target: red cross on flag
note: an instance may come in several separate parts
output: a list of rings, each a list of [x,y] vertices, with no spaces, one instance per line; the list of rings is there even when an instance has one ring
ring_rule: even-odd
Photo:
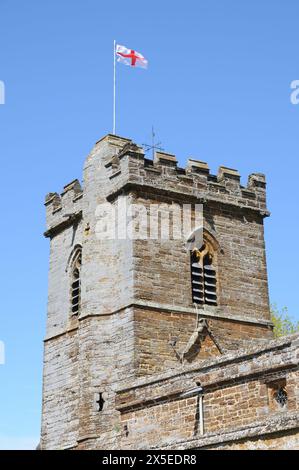
[[[148,62],[141,53],[138,52],[134,50],[126,48],[125,46],[119,45],[117,43],[116,47],[116,51],[117,61],[126,65],[133,66],[131,67],[136,67],[147,68]]]

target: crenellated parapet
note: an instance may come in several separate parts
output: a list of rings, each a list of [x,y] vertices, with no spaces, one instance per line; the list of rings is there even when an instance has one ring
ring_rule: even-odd
[[[81,218],[82,214],[82,200],[83,192],[79,181],[77,179],[64,186],[62,194],[54,193],[48,193],[45,198],[46,216],[47,231],[45,232],[45,236],[51,237],[54,232],[63,227],[72,223],[76,220]]]
[[[189,158],[185,168],[178,166],[176,155],[160,151],[155,152],[154,159],[150,159],[145,156],[144,149],[136,144],[131,140],[112,135],[108,135],[95,144],[84,165],[91,168],[91,178],[97,171],[101,176],[100,183],[105,200],[111,202],[120,194],[132,191],[136,191],[143,194],[160,195],[177,200],[181,198],[185,203],[200,203],[208,201],[257,211],[263,216],[269,215],[266,205],[266,183],[264,174],[256,173],[249,175],[247,187],[241,185],[239,171],[220,165],[217,175],[211,174],[207,163],[193,158]],[[83,191],[77,178],[65,186],[61,194],[55,193],[49,193],[46,197],[47,230],[46,235],[50,236],[58,228],[62,228],[74,218],[80,218],[82,214]]]
[[[227,204],[258,211],[264,216],[269,215],[266,205],[266,185],[265,176],[259,173],[251,174],[248,179],[248,183],[246,187],[241,184],[239,171],[220,165],[217,175],[211,174],[207,163],[190,157],[185,168],[178,167],[178,162],[175,155],[164,152],[156,152],[153,160],[146,158],[143,149],[129,141],[119,152],[112,156],[105,166],[106,172],[111,184],[107,199],[111,201],[120,193],[134,188],[147,192],[159,192],[171,197],[172,193],[176,192],[176,197],[180,195],[193,201],[214,201],[223,204]]]

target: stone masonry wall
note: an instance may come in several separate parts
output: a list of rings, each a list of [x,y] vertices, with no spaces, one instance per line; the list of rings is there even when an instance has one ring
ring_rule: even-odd
[[[42,448],[47,449],[61,449],[71,447],[77,444],[78,434],[79,381],[78,370],[78,336],[76,330],[55,338],[45,343],[44,358],[43,393],[42,425],[41,442]]]
[[[262,320],[270,320],[267,277],[263,224],[263,220],[260,215],[243,210],[222,207],[216,204],[207,203],[203,204],[204,225],[214,236],[219,246],[217,252],[218,304],[223,314],[228,313],[251,318],[253,317]],[[186,247],[186,239],[174,240],[163,240],[160,235],[159,240],[134,240],[133,250],[135,281],[134,285],[136,298],[158,303],[186,307],[192,307],[190,260],[190,255]],[[140,197],[135,197],[134,204],[142,204],[150,214],[150,206],[165,203],[167,199],[157,195],[157,199]],[[177,201],[173,198],[168,200],[169,205]]]
[[[121,412],[122,432],[121,448],[173,448],[220,447],[226,442],[236,441],[234,445],[238,448],[237,440],[244,440],[240,447],[245,446],[244,437],[263,440],[266,447],[266,435],[273,433],[283,436],[288,432],[297,433],[296,447],[299,445],[298,434],[299,419],[298,412],[299,398],[298,375],[298,347],[299,335],[277,341],[272,341],[261,349],[253,348],[237,353],[203,361],[200,365],[183,367],[181,372],[174,372],[158,376],[153,379],[139,379],[126,384],[117,394],[117,409]],[[204,436],[199,436],[198,397],[196,393],[189,397],[184,397],[184,393],[193,389],[199,382],[203,388],[204,426]],[[281,408],[273,397],[273,387],[278,381],[283,383],[288,396],[287,406]],[[272,447],[279,444],[269,443]]]
[[[180,313],[173,311],[164,311],[153,309],[135,308],[134,319],[135,343],[135,363],[137,375],[160,373],[179,366],[179,361],[174,350],[179,352],[184,350],[196,326],[196,317],[195,313],[188,312]],[[220,347],[222,353],[233,349],[237,350],[250,344],[256,345],[272,338],[272,330],[266,325],[264,326],[244,323],[222,319],[211,318],[208,320],[210,328]],[[213,340],[208,334],[194,357],[190,358],[189,362],[193,363],[197,363],[207,358],[221,355]],[[170,343],[175,339],[176,342],[175,350]]]
[[[245,439],[235,442],[231,442],[221,445],[214,447],[210,445],[209,449],[220,450],[299,450],[298,430],[296,428],[295,430],[272,433],[258,437],[250,439]]]
[[[46,334],[44,349],[43,398],[41,444],[43,448],[53,448],[60,449],[72,446],[77,442],[78,434],[79,376],[78,378],[78,369],[79,342],[77,333],[78,319],[71,315],[70,290],[70,277],[69,262],[74,248],[82,243],[82,222],[79,214],[82,210],[82,191],[78,181],[74,181],[65,187],[61,197],[54,193],[48,195],[46,199],[47,221],[47,229],[46,236],[50,237],[50,246],[48,300],[48,308]],[[77,218],[69,220],[69,214],[77,214]],[[62,230],[58,228],[60,223]]]
[[[114,315],[108,316],[86,318],[80,322],[80,344],[79,367],[80,395],[78,411],[79,415],[79,429],[78,444],[79,448],[85,448],[97,439],[97,448],[116,448],[119,424],[119,416],[115,409],[115,393],[113,389],[120,381],[132,376],[134,355],[133,332],[133,316],[131,308]],[[101,412],[97,403],[99,396],[100,392],[105,402]]]

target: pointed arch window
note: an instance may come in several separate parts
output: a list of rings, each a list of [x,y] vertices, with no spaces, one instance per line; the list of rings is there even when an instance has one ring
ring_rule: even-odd
[[[191,271],[192,299],[193,303],[201,305],[205,304],[215,306],[217,305],[217,283],[216,268],[214,262],[214,252],[212,247],[209,243],[205,241],[200,249],[194,247],[190,253]]]
[[[73,316],[79,314],[81,305],[81,272],[82,256],[82,252],[81,248],[77,248],[74,254],[73,259],[71,266],[72,267],[71,272],[71,312]]]

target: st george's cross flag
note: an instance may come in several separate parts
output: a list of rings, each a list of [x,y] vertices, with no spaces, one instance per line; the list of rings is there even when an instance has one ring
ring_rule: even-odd
[[[141,53],[131,49],[129,49],[124,46],[117,44],[115,54],[116,52],[117,60],[118,62],[134,67],[147,68],[148,64],[148,62]]]

